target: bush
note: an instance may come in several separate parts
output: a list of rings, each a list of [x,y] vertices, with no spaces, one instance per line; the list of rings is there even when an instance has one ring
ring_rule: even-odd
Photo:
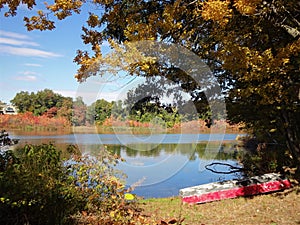
[[[71,179],[66,170],[62,165],[60,156],[60,152],[56,150],[54,145],[42,145],[38,146],[26,145],[23,149],[19,149],[16,155],[9,151],[2,154],[1,159],[0,184],[0,224],[66,224],[70,214],[74,213],[83,206],[83,202],[74,185],[72,185],[73,180]]]
[[[71,125],[67,118],[65,117],[60,116],[52,117],[47,114],[45,114],[41,116],[37,116],[30,112],[25,112],[27,113],[20,113],[16,115],[0,115],[0,126],[4,128],[9,129],[7,128],[13,129],[32,130],[59,130],[68,129]]]
[[[127,191],[126,193],[124,182],[122,182],[123,174],[115,169],[115,165],[119,162],[119,156],[113,155],[103,148],[97,157],[93,157],[88,155],[82,156],[78,156],[72,159],[72,161],[67,162],[69,170],[72,173],[80,192],[80,194],[85,201],[85,206],[79,214],[71,216],[75,224],[130,224],[138,215],[137,210],[137,206],[134,201],[127,200]]]
[[[120,158],[107,152],[105,148],[101,149],[101,154],[97,157],[74,155],[69,160],[62,160],[60,152],[51,144],[46,145],[28,145],[13,152],[9,151],[0,153],[0,224],[29,224],[33,225],[46,224],[52,225],[57,224],[137,224],[132,221],[144,221],[145,219],[140,214],[134,201],[132,201],[132,195],[127,193],[121,180],[122,174],[116,172],[114,165],[119,161]]]

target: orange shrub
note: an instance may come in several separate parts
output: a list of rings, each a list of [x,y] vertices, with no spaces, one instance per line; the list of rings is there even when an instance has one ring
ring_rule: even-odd
[[[38,116],[33,115],[33,113],[29,112],[24,113],[15,115],[0,115],[0,126],[4,129],[28,129],[55,130],[62,129],[70,127],[70,122],[64,117],[54,117],[50,118],[46,115]]]

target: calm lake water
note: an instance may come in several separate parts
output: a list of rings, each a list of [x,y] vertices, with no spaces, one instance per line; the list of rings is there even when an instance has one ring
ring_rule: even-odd
[[[53,135],[28,135],[12,132],[10,137],[20,139],[20,144],[28,143],[35,144],[39,144],[52,142],[63,150],[68,144],[77,144],[83,153],[94,155],[99,153],[104,144],[110,150],[120,155],[120,156],[126,160],[118,165],[118,169],[122,170],[128,177],[126,181],[127,185],[138,185],[133,192],[140,196],[147,198],[152,197],[162,197],[177,196],[180,188],[222,180],[237,178],[238,174],[220,175],[209,171],[205,169],[205,165],[214,162],[222,162],[237,166],[237,161],[232,158],[233,146],[237,134],[216,134],[212,135],[208,134],[163,134],[147,135],[113,134],[75,134]],[[217,170],[224,171],[229,168],[218,166]]]

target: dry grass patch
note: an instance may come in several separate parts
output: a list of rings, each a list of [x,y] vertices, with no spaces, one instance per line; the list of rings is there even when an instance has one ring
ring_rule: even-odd
[[[193,224],[197,225],[204,224],[255,224],[278,225],[285,225],[300,224],[300,196],[299,189],[287,192],[256,196],[251,198],[243,198],[231,199],[208,203],[195,205],[183,204],[179,197],[160,199],[149,199],[141,201],[142,208],[144,208],[146,214],[159,222],[162,218],[167,221],[173,218],[180,220],[180,218],[184,218],[183,224]]]

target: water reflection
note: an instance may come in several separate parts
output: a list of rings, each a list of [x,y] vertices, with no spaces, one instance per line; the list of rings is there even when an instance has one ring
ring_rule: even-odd
[[[14,135],[14,137],[19,138],[22,145],[27,142],[32,144],[53,143],[64,152],[69,144],[78,144],[80,151],[87,154],[97,155],[104,144],[113,153],[120,155],[126,161],[119,164],[118,168],[125,172],[128,177],[126,181],[128,185],[132,185],[137,182],[144,181],[133,191],[137,194],[146,197],[164,197],[178,195],[179,189],[189,186],[202,184],[219,180],[228,180],[236,177],[236,174],[223,175],[215,174],[204,169],[204,166],[212,162],[225,162],[234,165],[238,162],[234,158],[234,140],[237,135],[225,135],[225,141],[220,146],[219,142],[208,142],[208,135],[204,134],[199,134],[195,142],[195,136],[186,135],[182,136],[171,134],[165,134],[163,143],[155,143],[155,137],[148,143],[135,143],[128,139],[125,144],[120,143],[118,138],[111,134],[102,135],[94,134],[80,134],[75,136],[71,134],[47,136],[20,136]],[[182,142],[177,142],[179,138]]]
[[[154,145],[165,144],[184,144],[204,142],[208,141],[212,142],[229,141],[235,140],[237,134],[173,134],[165,134],[143,135],[134,135],[133,139],[133,135],[127,134],[74,134],[40,135],[28,135],[20,133],[12,132],[11,136],[16,137],[22,140],[28,140],[32,141],[43,140],[47,141],[48,140],[62,143],[79,144],[102,144],[109,145],[114,144],[130,146],[138,146],[138,144],[150,144]]]
[[[146,144],[138,144],[133,147],[129,146],[117,145],[106,145],[107,149],[111,152],[119,155],[125,159],[137,158],[158,157],[162,155],[177,154],[184,156],[189,160],[196,160],[197,157],[203,159],[211,159],[224,160],[233,159],[235,154],[234,150],[234,142],[229,142],[225,143],[220,147],[217,143],[214,148],[210,149],[207,155],[207,142],[203,142],[196,144],[192,143],[188,144],[162,144],[158,145]],[[96,144],[90,145],[79,145],[81,150],[86,153],[94,155],[98,154],[99,152],[100,145]],[[137,149],[144,149],[142,150],[135,150]]]

